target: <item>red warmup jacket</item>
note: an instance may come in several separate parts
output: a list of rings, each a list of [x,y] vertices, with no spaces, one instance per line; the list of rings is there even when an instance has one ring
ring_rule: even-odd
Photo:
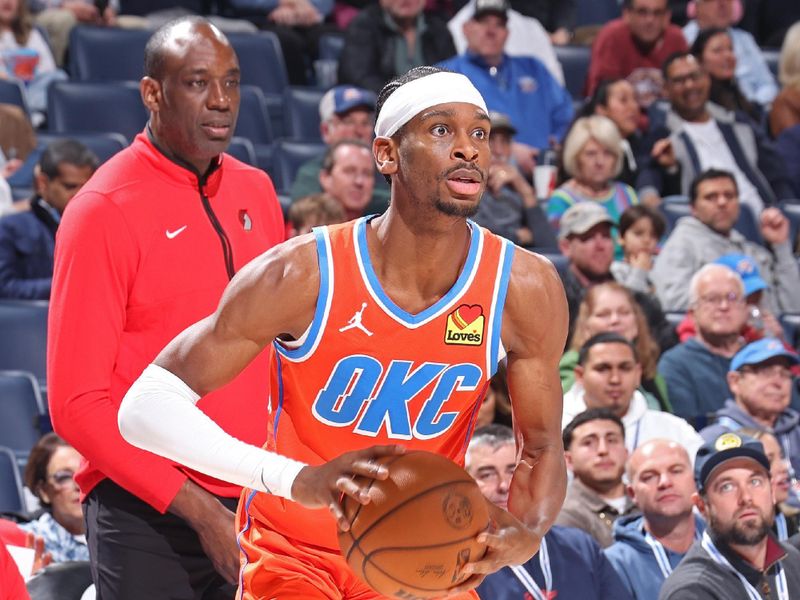
[[[188,476],[211,493],[226,497],[238,497],[240,488],[185,469],[167,460],[129,445],[120,435],[117,423],[118,406],[130,385],[173,337],[190,325],[213,312],[230,277],[246,263],[284,239],[283,219],[272,183],[264,173],[223,154],[216,162],[217,168],[201,182],[195,172],[166,158],[143,132],[129,147],[104,164],[68,205],[57,234],[48,337],[48,395],[54,428],[87,459],[76,477],[84,496],[106,476],[160,511],[164,513]],[[260,447],[266,439],[269,370],[266,352],[230,384],[204,397],[198,406],[231,435]]]

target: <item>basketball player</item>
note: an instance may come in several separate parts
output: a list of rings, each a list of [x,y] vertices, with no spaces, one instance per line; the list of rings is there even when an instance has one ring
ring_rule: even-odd
[[[373,153],[379,170],[391,180],[392,201],[386,214],[316,230],[269,251],[242,270],[226,289],[217,312],[184,331],[163,350],[127,393],[120,411],[119,426],[127,441],[203,472],[246,486],[239,508],[242,598],[375,598],[375,594],[355,578],[338,551],[335,526],[349,528],[339,503],[342,493],[365,505],[369,500],[366,486],[353,480],[356,474],[383,480],[388,472],[372,459],[403,451],[393,444],[440,453],[461,464],[484,391],[502,356],[508,355],[508,377],[520,452],[506,510],[489,503],[493,527],[477,537],[488,545],[486,557],[463,567],[469,578],[451,591],[458,595],[476,586],[487,573],[531,559],[558,512],[565,494],[566,476],[560,433],[561,396],[557,365],[565,341],[567,322],[565,295],[556,271],[549,262],[477,227],[466,218],[476,212],[490,166],[489,120],[483,99],[465,76],[422,66],[387,84],[379,96]],[[273,347],[273,415],[266,449],[257,449],[228,436],[194,405],[202,395],[227,383],[271,343]]]

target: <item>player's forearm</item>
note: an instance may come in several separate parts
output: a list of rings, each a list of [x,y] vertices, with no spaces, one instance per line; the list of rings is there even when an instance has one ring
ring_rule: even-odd
[[[524,451],[513,478],[508,505],[509,511],[522,521],[541,538],[553,524],[561,509],[566,493],[567,478],[563,452],[560,443],[555,443],[534,451]]]
[[[305,465],[240,441],[227,433],[195,405],[199,398],[184,382],[170,372],[151,364],[130,388],[120,406],[118,423],[121,434],[130,444],[172,460],[213,477],[235,484],[291,499],[291,487],[297,474]]]

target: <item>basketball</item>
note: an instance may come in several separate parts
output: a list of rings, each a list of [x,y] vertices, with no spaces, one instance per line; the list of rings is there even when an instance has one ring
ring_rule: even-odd
[[[485,552],[485,545],[476,542],[474,538],[490,524],[487,503],[470,475],[445,457],[427,452],[415,451],[378,460],[389,468],[389,477],[385,481],[373,480],[370,486],[370,504],[362,505],[346,496],[343,504],[345,514],[352,525],[348,532],[339,531],[338,540],[343,555],[354,572],[375,591],[391,598],[411,600],[439,597],[468,577],[460,572],[463,565],[481,558]]]

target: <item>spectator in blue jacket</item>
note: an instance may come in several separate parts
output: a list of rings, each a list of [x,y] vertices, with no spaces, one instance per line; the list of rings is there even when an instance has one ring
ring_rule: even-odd
[[[643,515],[623,516],[614,523],[614,544],[603,551],[622,579],[625,586],[636,600],[657,600],[662,584],[705,528],[704,522],[693,513],[692,496],[696,491],[691,460],[685,448],[675,442],[663,439],[653,439],[640,446],[631,456],[627,465],[628,493]]]
[[[464,32],[467,39],[467,51],[442,62],[438,66],[466,75],[482,94],[490,110],[506,114],[518,130],[515,140],[515,157],[521,169],[526,172],[532,169],[534,155],[540,150],[545,150],[563,137],[573,117],[572,99],[566,90],[550,73],[545,65],[536,58],[525,56],[510,56],[504,51],[508,36],[507,17],[508,5],[506,0],[476,0],[474,16],[464,24]]]
[[[625,590],[619,577],[603,554],[598,544],[586,533],[578,529],[556,526],[543,537],[539,552],[531,560],[520,566],[506,567],[486,577],[477,590],[480,597],[489,600],[514,600],[526,598],[533,600],[557,598],[589,600],[632,600],[631,595]],[[466,452],[466,469],[475,479],[486,499],[503,508],[507,507],[509,487],[517,462],[516,444],[512,429],[504,425],[494,424],[477,429]]]
[[[98,159],[89,149],[77,141],[65,139],[56,141],[49,145],[42,154],[34,172],[35,194],[31,199],[29,209],[3,217],[0,221],[0,298],[33,299],[49,299],[53,266],[55,234],[66,205],[91,176],[97,167]]]

